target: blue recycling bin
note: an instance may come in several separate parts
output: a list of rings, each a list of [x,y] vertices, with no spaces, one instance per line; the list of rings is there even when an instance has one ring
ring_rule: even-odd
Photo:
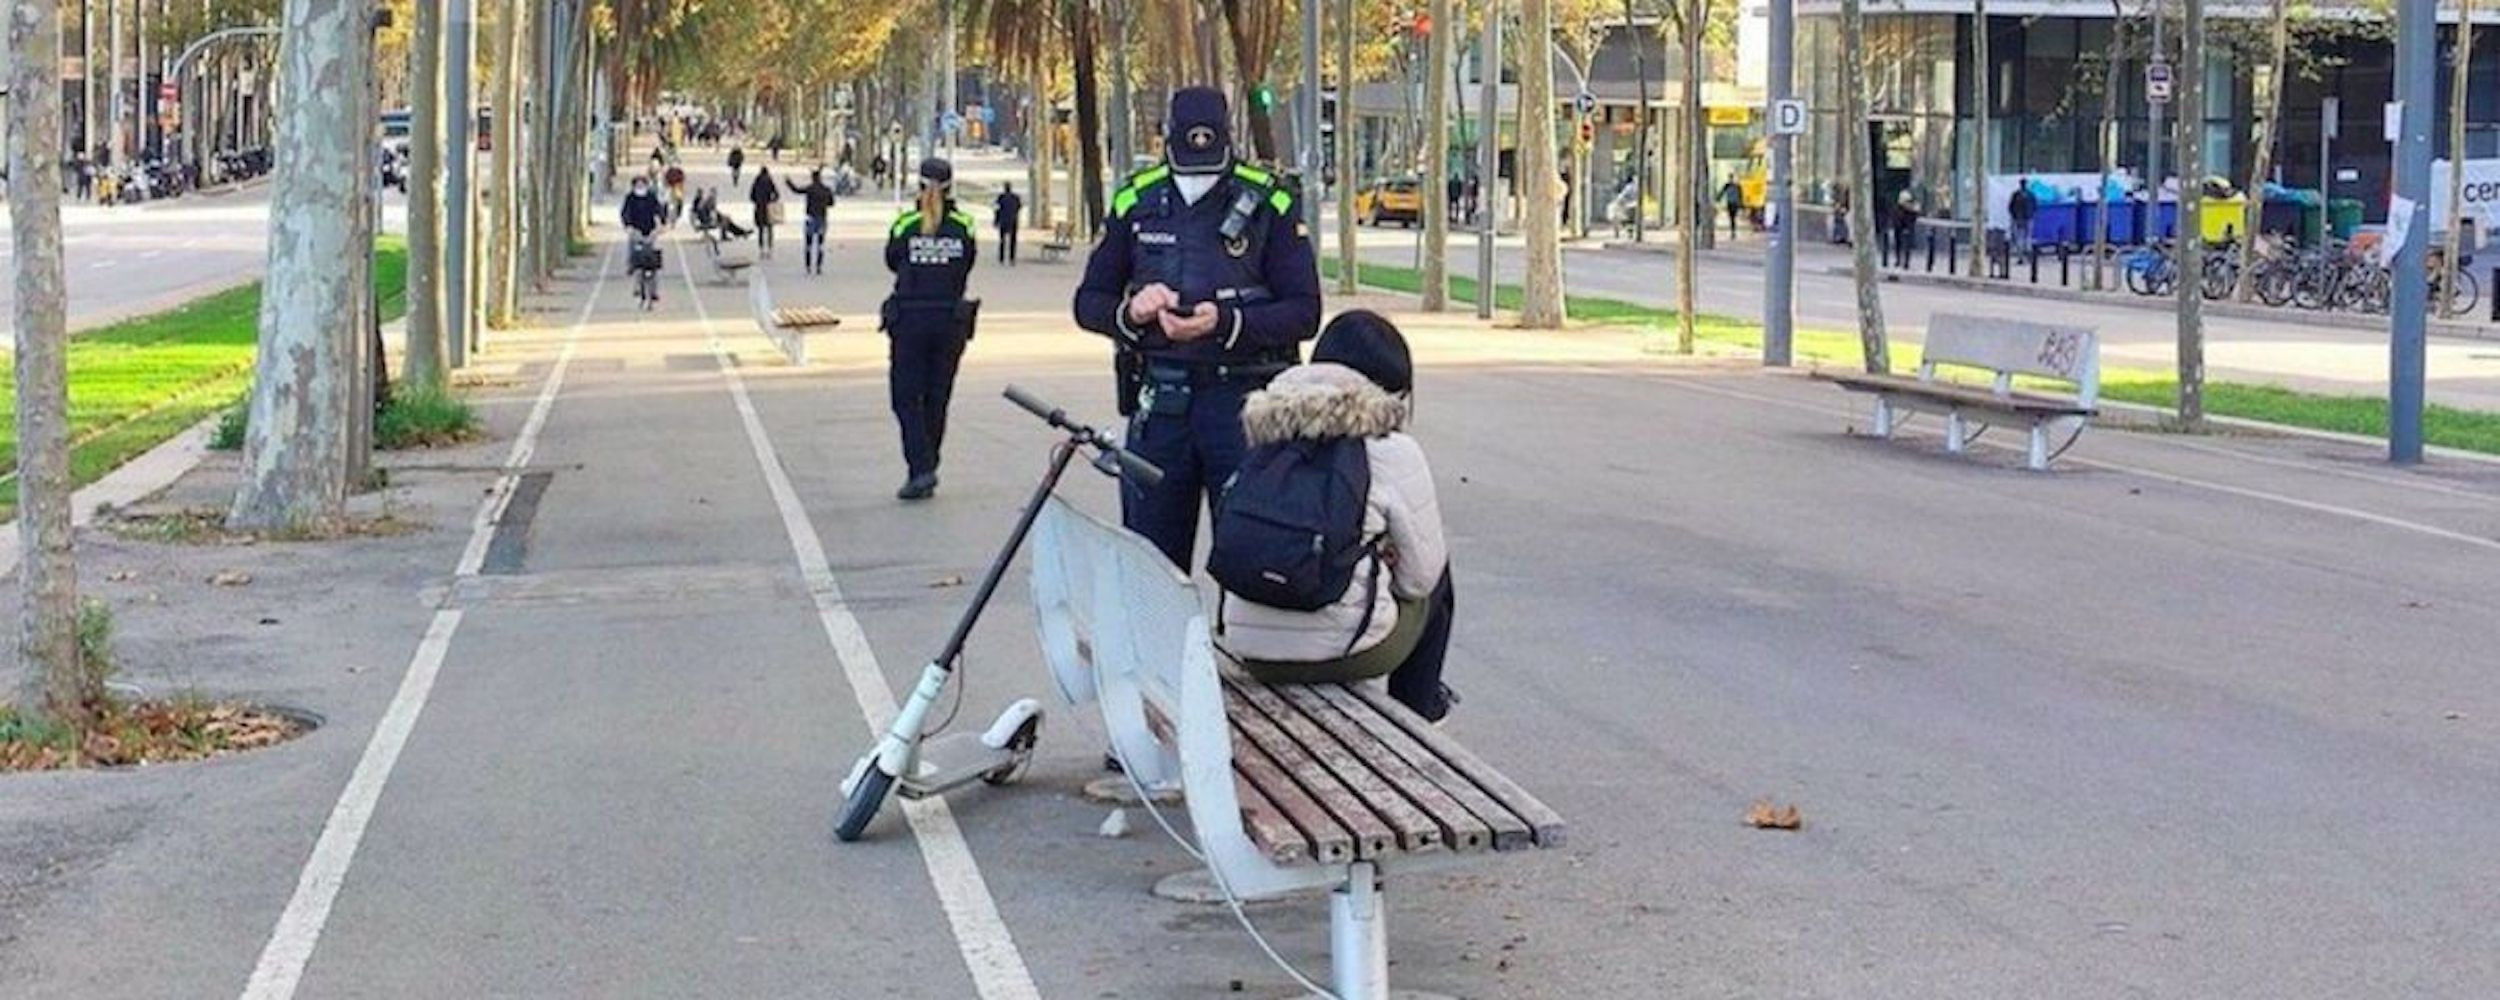
[[[2132,245],[2139,242],[2139,214],[2142,206],[2132,200],[2109,203],[2108,224],[2108,240],[2113,245]],[[2096,204],[2079,213],[2081,227],[2079,243],[2088,245],[2096,239],[2102,205]]]
[[[2154,214],[2155,221],[2150,231],[2150,240],[2157,241],[2174,239],[2178,234],[2178,225],[2179,205],[2174,201],[2165,201],[2158,204]]]
[[[2089,241],[2081,223],[2083,205],[2075,202],[2040,203],[2031,225],[2032,242],[2038,247],[2075,246]]]

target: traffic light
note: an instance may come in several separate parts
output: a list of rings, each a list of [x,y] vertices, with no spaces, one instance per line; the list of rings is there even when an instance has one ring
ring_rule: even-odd
[[[1596,133],[1596,126],[1593,120],[1583,118],[1578,125],[1578,141],[1584,147],[1593,145]]]
[[[1433,23],[1429,13],[1419,11],[1414,15],[1413,26],[1413,34],[1419,38],[1427,38],[1432,34]]]
[[[1266,112],[1273,109],[1275,102],[1275,94],[1273,88],[1266,83],[1262,82],[1254,86],[1251,92],[1251,100],[1253,107],[1262,112]]]

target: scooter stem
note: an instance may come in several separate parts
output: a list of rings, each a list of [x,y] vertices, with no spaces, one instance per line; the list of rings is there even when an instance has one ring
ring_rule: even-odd
[[[951,674],[978,619],[995,593],[1036,521],[1043,506],[1078,450],[1077,442],[1072,437],[1055,445],[1046,475],[1036,487],[1006,543],[987,570],[974,596],[945,645],[931,665]]]

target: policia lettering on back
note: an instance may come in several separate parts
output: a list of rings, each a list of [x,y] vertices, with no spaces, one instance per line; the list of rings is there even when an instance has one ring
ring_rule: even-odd
[[[1164,163],[1133,176],[1113,197],[1103,237],[1091,254],[1073,306],[1078,325],[1113,340],[1121,412],[1131,418],[1127,445],[1166,471],[1164,483],[1151,491],[1131,484],[1123,490],[1124,524],[1154,542],[1179,568],[1190,569],[1200,508],[1222,490],[1245,450],[1239,421],[1242,401],[1277,372],[1300,361],[1300,344],[1316,335],[1322,309],[1315,254],[1288,186],[1267,171],[1233,161],[1224,97],[1212,88],[1192,87],[1174,93]]]

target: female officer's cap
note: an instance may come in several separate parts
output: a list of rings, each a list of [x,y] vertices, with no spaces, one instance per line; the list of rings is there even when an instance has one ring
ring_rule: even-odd
[[[1166,139],[1166,156],[1174,173],[1184,175],[1221,173],[1231,165],[1227,102],[1222,92],[1210,87],[1197,86],[1177,89],[1171,100]]]
[[[953,173],[951,165],[946,159],[932,157],[922,160],[918,168],[918,177],[935,186],[945,186],[951,184]]]

